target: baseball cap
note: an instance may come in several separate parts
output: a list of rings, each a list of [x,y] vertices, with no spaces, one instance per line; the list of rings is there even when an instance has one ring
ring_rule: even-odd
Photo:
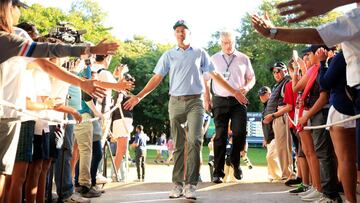
[[[174,31],[177,27],[182,26],[183,26],[187,29],[189,29],[189,27],[187,23],[183,20],[178,20],[174,25],[173,27]]]
[[[312,45],[306,48],[307,49],[302,50],[302,54],[303,52],[304,54],[310,52],[314,53],[315,54],[317,50],[317,49],[321,48],[325,48],[324,49],[329,51],[330,49],[325,45]]]
[[[12,5],[21,7],[25,9],[29,8],[29,6],[19,0],[12,0]]]
[[[285,63],[281,62],[277,62],[272,66],[270,67],[270,71],[273,71],[274,68],[284,71],[287,71],[287,65],[286,67]]]
[[[266,93],[271,93],[271,89],[270,88],[266,86],[262,86],[258,91],[258,96],[262,96]]]

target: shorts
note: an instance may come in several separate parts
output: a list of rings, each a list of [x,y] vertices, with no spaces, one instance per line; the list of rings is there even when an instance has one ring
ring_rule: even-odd
[[[333,107],[335,106],[331,106],[329,110],[328,116],[327,119],[327,123],[325,124],[330,124],[336,122],[341,121],[345,119],[352,117],[347,115],[346,115],[339,112]],[[356,128],[356,120],[351,120],[353,121],[350,121],[336,125],[334,126],[337,126],[345,128]],[[325,128],[328,130],[329,130],[329,127]]]
[[[35,123],[34,119],[29,121],[21,122],[20,133],[18,145],[16,154],[16,158],[15,161],[19,161],[30,162],[32,161],[33,151],[33,141],[34,135]]]
[[[114,138],[123,137],[130,137],[130,133],[132,132],[134,128],[132,124],[134,119],[125,117],[123,121],[123,119],[118,119],[113,121],[112,132],[112,134]],[[124,121],[126,126],[128,131],[127,132],[124,126]]]
[[[33,145],[34,147],[33,156],[33,160],[49,160],[50,158],[50,144],[49,133],[46,133],[43,131],[42,135],[34,135]]]
[[[12,173],[15,161],[16,152],[18,143],[20,131],[20,122],[18,119],[12,118],[6,119],[8,118],[1,118],[0,125],[0,141],[1,145],[0,150],[0,174],[9,175],[13,174]]]

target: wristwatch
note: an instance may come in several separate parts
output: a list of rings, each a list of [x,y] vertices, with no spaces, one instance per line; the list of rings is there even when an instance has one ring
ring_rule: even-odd
[[[276,118],[274,114],[274,113],[271,115],[273,120],[274,119]]]
[[[270,38],[273,39],[274,39],[276,35],[278,32],[277,28],[273,27],[274,28],[270,28],[269,32],[270,34]]]

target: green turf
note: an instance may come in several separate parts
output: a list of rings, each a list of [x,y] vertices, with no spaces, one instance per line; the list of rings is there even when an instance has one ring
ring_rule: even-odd
[[[266,166],[267,162],[266,161],[266,149],[262,148],[249,148],[248,151],[248,156],[252,164],[258,166]],[[148,150],[147,152],[146,163],[148,164],[152,164],[155,162],[153,162],[156,156],[156,150]],[[204,146],[202,150],[203,163],[205,164],[208,163],[208,158],[209,150],[207,146]],[[130,151],[130,155],[133,159],[135,156],[135,154],[133,149],[131,149]],[[243,161],[241,159],[241,161],[243,165]]]

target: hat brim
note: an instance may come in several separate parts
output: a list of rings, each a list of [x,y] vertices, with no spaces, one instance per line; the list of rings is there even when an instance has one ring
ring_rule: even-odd
[[[14,5],[21,7],[25,9],[28,9],[30,7],[26,4],[21,2],[18,2]]]
[[[176,24],[178,25],[174,25],[173,28],[174,30],[178,27],[182,26],[186,28],[186,29],[190,29],[184,24]]]
[[[270,71],[274,71],[272,70],[275,68],[279,70],[282,70],[282,67],[271,67],[269,69]]]
[[[258,96],[263,96],[267,93],[269,92],[266,91],[264,92],[258,92]]]

